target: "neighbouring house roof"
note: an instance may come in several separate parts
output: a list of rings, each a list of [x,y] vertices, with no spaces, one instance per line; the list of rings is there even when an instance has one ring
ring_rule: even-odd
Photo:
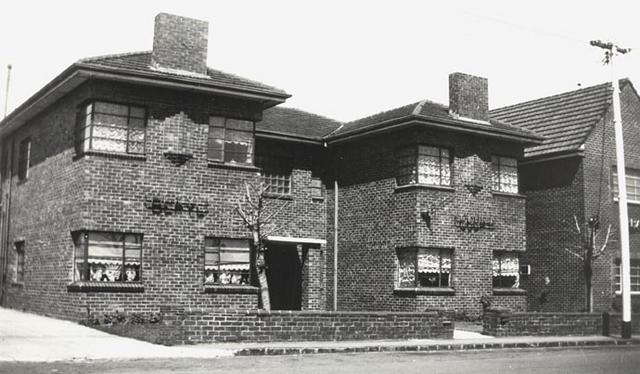
[[[327,135],[341,126],[341,122],[319,115],[297,109],[284,107],[275,107],[267,109],[263,113],[263,121],[256,123],[256,130],[258,134],[289,137],[320,141]]]
[[[580,152],[582,146],[594,127],[601,119],[611,104],[612,96],[610,83],[598,85],[556,95],[496,109],[490,111],[491,117],[501,120],[528,130],[534,131],[546,138],[541,144],[532,146],[525,149],[525,158],[542,158],[552,155]],[[620,82],[621,87],[631,83],[625,79]]]
[[[92,78],[126,82],[171,88],[203,92],[248,99],[258,101],[262,103],[263,108],[268,108],[284,102],[290,96],[284,91],[261,83],[209,68],[206,75],[155,67],[151,61],[151,52],[130,53],[95,57],[83,59],[73,64],[28,99],[0,122],[0,135],[11,131],[20,126],[59,99],[83,83]]]
[[[386,111],[360,119],[346,123],[326,137],[329,141],[342,139],[390,129],[400,126],[420,124],[431,127],[457,132],[473,133],[483,136],[506,138],[524,143],[539,143],[542,139],[537,135],[529,130],[514,126],[504,122],[492,119],[488,121],[480,121],[456,116],[451,114],[447,106],[429,101],[421,101]]]

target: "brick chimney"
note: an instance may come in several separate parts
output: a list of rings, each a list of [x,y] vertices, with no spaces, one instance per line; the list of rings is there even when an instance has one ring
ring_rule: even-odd
[[[488,82],[486,78],[479,77],[457,72],[449,75],[449,111],[455,117],[463,117],[481,121],[489,121],[488,106]]]
[[[199,74],[206,74],[207,49],[208,35],[208,22],[180,16],[164,13],[159,13],[155,18],[154,38],[152,56],[152,64],[156,67],[161,69],[178,70]]]

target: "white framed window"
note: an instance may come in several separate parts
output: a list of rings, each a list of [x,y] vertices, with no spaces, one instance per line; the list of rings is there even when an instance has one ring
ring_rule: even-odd
[[[492,187],[493,191],[512,193],[518,193],[518,177],[517,160],[514,158],[492,155]]]
[[[115,282],[140,282],[142,278],[141,266],[142,252],[142,234],[104,232],[89,232],[83,231],[74,233],[75,255],[75,268],[74,275],[76,281]]]
[[[640,204],[640,170],[630,169],[626,169],[625,178],[626,182],[627,196],[628,203],[629,202]],[[618,189],[618,185],[617,172],[613,170],[612,175],[612,186],[614,198],[617,201],[619,192]]]
[[[447,288],[451,287],[452,263],[453,250],[448,248],[399,248],[395,251],[397,255],[396,288],[409,288],[430,287]]]
[[[250,242],[246,239],[227,239],[223,238],[205,237],[205,266],[204,270],[205,284],[212,285],[249,285],[250,281]]]
[[[640,294],[640,259],[630,259],[630,284],[631,292],[636,294]],[[615,283],[616,293],[621,293],[621,272],[620,259],[616,259],[615,264]]]
[[[147,112],[145,107],[99,101],[95,101],[86,105],[83,111],[79,116],[79,120],[77,140],[79,153],[90,151],[96,151],[133,154],[145,154],[145,147]]]
[[[252,165],[254,152],[254,122],[248,121],[221,117],[211,116],[209,122],[208,147],[208,160],[233,164]]]
[[[513,252],[495,251],[493,252],[492,267],[492,272],[493,288],[519,288],[520,274],[519,260],[518,253]]]
[[[398,168],[397,183],[398,186],[417,184],[451,186],[451,176],[452,162],[451,153],[449,149],[432,146],[422,145],[403,147],[397,151]]]

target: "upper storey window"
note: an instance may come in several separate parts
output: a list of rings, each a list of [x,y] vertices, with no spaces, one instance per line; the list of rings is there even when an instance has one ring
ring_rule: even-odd
[[[208,149],[208,160],[234,164],[253,165],[254,143],[254,123],[249,121],[219,117],[210,117],[209,126]]]
[[[145,154],[146,119],[147,113],[145,107],[97,101],[87,104],[79,122],[79,148],[82,152],[95,151],[134,154]]]
[[[625,178],[626,178],[626,182],[627,200],[636,203],[640,203],[640,170],[626,169]],[[618,199],[618,184],[617,173],[618,172],[614,171],[612,176],[614,197]]]
[[[410,147],[403,148],[398,151],[398,168],[397,184],[400,186],[414,184],[421,184],[447,186],[451,186],[451,171],[452,165],[451,154],[448,149],[431,146],[419,145]]]
[[[494,191],[510,193],[518,193],[518,179],[517,160],[513,158],[497,156],[493,155],[492,158],[492,179],[493,183],[492,188]]]

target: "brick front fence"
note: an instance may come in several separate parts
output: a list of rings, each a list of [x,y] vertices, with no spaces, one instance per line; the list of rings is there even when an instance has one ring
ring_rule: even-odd
[[[306,341],[356,340],[375,339],[449,339],[453,337],[453,325],[445,315],[437,312],[414,313],[410,312],[338,312],[316,311],[279,311],[247,310],[221,310],[187,308],[183,309],[168,309],[163,311],[163,328],[172,327],[173,334],[160,341],[165,344],[191,344],[211,342],[237,342]]]
[[[512,312],[507,309],[488,309],[483,316],[483,332],[486,334],[499,337],[506,336],[556,336],[579,335],[601,335],[603,330],[602,319],[602,314],[598,313],[557,313],[551,312],[547,313],[537,312]]]

